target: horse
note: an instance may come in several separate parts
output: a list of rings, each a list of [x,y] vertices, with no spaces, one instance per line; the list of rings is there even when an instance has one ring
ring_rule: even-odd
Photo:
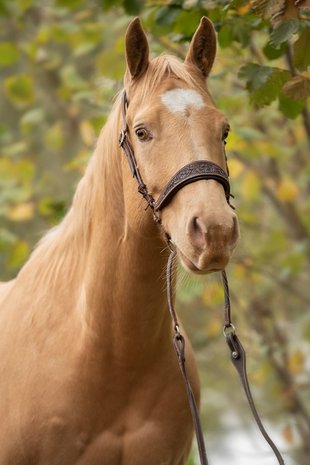
[[[184,465],[190,452],[193,428],[185,391],[171,341],[173,329],[168,310],[163,277],[169,251],[165,241],[167,233],[175,247],[179,261],[186,270],[199,274],[225,269],[239,238],[238,219],[229,205],[222,185],[214,179],[201,179],[184,186],[161,211],[161,228],[154,222],[151,210],[146,208],[118,141],[122,125],[122,107],[120,94],[100,134],[93,154],[73,198],[72,204],[63,220],[42,238],[14,280],[1,284],[0,311],[0,465]],[[216,55],[216,35],[211,21],[203,17],[193,37],[185,61],[165,54],[150,60],[147,37],[138,18],[133,19],[127,30],[125,44],[127,67],[123,80],[128,102],[126,116],[128,135],[141,173],[150,193],[156,199],[171,176],[188,163],[203,160],[210,161],[226,172],[225,143],[229,128],[226,118],[216,107],[207,87],[206,79],[211,70]],[[182,327],[186,341],[188,374],[198,403],[200,394],[199,379],[192,348]]]

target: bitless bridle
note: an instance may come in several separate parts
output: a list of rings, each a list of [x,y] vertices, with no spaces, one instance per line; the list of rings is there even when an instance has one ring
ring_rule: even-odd
[[[215,163],[205,160],[194,161],[182,167],[170,180],[162,191],[157,200],[149,193],[146,185],[143,181],[135,156],[133,148],[128,138],[128,127],[126,117],[128,104],[126,91],[123,91],[121,102],[123,125],[120,133],[119,144],[127,158],[132,175],[138,183],[138,192],[143,196],[152,212],[154,221],[162,227],[170,252],[166,271],[168,307],[173,323],[175,333],[173,339],[173,343],[178,359],[180,369],[184,382],[194,425],[201,465],[208,465],[203,433],[196,401],[192,389],[186,370],[185,359],[185,339],[181,333],[177,315],[174,307],[172,293],[172,275],[173,263],[177,253],[173,242],[161,224],[160,211],[167,206],[177,192],[186,185],[203,179],[207,180],[212,179],[220,183],[224,188],[226,199],[229,205],[231,196],[229,178],[225,171]],[[255,420],[263,436],[273,451],[280,465],[284,465],[284,461],[279,451],[265,430],[255,406],[249,385],[246,367],[246,353],[237,335],[231,319],[231,310],[229,288],[226,273],[224,269],[221,273],[225,299],[224,327],[223,332],[231,354],[231,360],[239,375],[250,407]]]

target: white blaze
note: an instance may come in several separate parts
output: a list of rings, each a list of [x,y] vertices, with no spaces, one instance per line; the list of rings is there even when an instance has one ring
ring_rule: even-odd
[[[192,89],[184,89],[179,88],[167,91],[160,96],[161,100],[168,110],[174,113],[184,113],[187,107],[191,106],[197,109],[200,109],[205,106],[202,96],[196,91]]]

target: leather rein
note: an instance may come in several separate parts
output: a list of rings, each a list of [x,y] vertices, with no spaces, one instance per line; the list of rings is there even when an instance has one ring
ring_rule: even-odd
[[[203,179],[207,180],[212,179],[217,181],[223,186],[227,202],[233,208],[230,204],[230,185],[228,176],[224,170],[215,163],[205,160],[194,161],[182,167],[170,180],[162,191],[157,200],[150,194],[142,178],[135,156],[133,148],[128,137],[129,130],[126,118],[128,104],[126,91],[123,91],[121,102],[123,124],[119,138],[119,144],[127,158],[132,176],[136,179],[138,186],[138,191],[145,199],[152,212],[154,221],[162,227],[170,252],[167,265],[166,276],[168,308],[173,322],[174,330],[173,343],[177,356],[187,395],[193,421],[201,465],[208,465],[208,462],[202,428],[197,405],[187,373],[185,361],[185,339],[181,333],[177,315],[173,302],[172,282],[173,264],[177,254],[175,247],[171,239],[161,224],[160,211],[167,206],[177,192],[186,185]],[[231,360],[238,373],[250,407],[255,420],[264,438],[271,448],[277,460],[279,465],[284,465],[284,461],[278,449],[267,433],[262,423],[254,403],[249,384],[246,367],[246,353],[236,333],[235,327],[232,322],[229,287],[226,273],[224,269],[221,273],[225,299],[224,327],[223,332],[231,354]]]

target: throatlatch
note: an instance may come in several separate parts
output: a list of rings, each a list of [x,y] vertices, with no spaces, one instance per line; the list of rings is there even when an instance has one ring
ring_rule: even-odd
[[[231,196],[229,178],[225,171],[213,162],[201,160],[187,164],[174,175],[165,187],[156,201],[149,192],[141,176],[136,160],[132,146],[128,138],[128,128],[126,118],[126,113],[128,104],[125,90],[122,96],[122,104],[123,125],[119,139],[119,144],[127,158],[132,175],[138,183],[138,192],[143,196],[153,213],[154,220],[161,226],[159,211],[166,207],[177,192],[187,184],[203,179],[213,179],[220,183],[224,188],[226,199],[229,205]],[[173,264],[177,254],[174,245],[165,231],[164,232],[168,245],[171,252],[168,259],[166,275],[168,308],[172,319],[175,333],[173,339],[173,343],[177,356],[187,395],[193,421],[201,465],[208,465],[205,443],[197,405],[187,373],[185,362],[185,340],[180,331],[180,327],[173,302],[172,287]],[[254,418],[262,434],[274,453],[279,465],[284,465],[284,461],[279,451],[264,428],[254,403],[249,385],[246,367],[246,353],[237,335],[231,319],[231,310],[229,289],[227,277],[225,270],[221,272],[225,299],[224,335],[231,353],[231,360],[238,373]]]

